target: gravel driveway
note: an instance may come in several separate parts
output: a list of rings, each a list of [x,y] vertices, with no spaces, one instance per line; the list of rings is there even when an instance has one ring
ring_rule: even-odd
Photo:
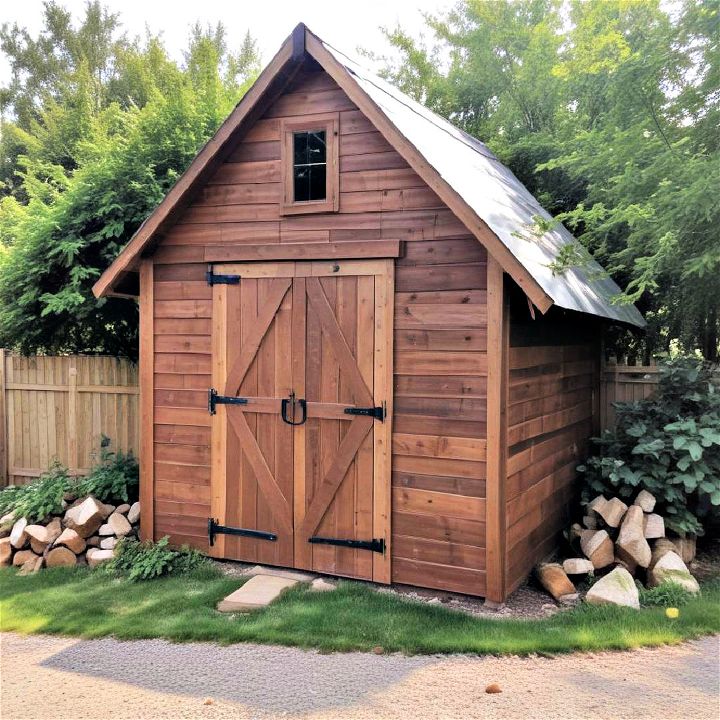
[[[1,654],[0,716],[5,720],[20,718],[116,719],[175,718],[433,718],[541,718],[547,720],[558,718],[705,718],[716,720],[719,716],[719,640],[713,637],[679,646],[623,652],[543,658],[443,656],[411,657],[364,654],[321,654],[288,648],[252,645],[170,644],[163,641],[120,642],[110,639],[87,641],[41,636],[23,637],[8,633],[0,635]],[[486,685],[499,682],[502,694],[485,694]]]

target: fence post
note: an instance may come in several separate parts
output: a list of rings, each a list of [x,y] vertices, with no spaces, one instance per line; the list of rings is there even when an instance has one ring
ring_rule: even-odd
[[[4,349],[0,349],[0,486],[5,486],[8,482],[8,438],[6,416],[7,401],[6,400],[6,376],[5,367],[6,357]]]
[[[77,377],[77,368],[74,357],[69,367],[68,388],[68,417],[67,430],[68,452],[68,466],[71,472],[76,472],[79,466],[78,447],[78,400]]]

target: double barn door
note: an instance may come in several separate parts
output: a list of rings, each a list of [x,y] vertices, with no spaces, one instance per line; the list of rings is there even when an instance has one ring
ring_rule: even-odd
[[[209,403],[212,414],[212,512],[214,521],[211,553],[219,557],[299,568],[384,582],[390,582],[390,419],[388,412],[392,397],[392,330],[393,260],[253,263],[215,266],[209,278],[213,283],[213,369]]]

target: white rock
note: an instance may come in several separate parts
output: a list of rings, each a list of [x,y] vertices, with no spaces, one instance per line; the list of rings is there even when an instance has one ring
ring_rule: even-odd
[[[113,528],[107,523],[100,526],[98,530],[98,535],[103,536],[110,536],[114,535]]]
[[[633,504],[625,513],[616,542],[616,554],[619,559],[628,562],[631,566],[638,565],[646,569],[651,561],[652,552],[644,533],[644,517],[642,507]]]
[[[67,510],[64,517],[64,522],[65,526],[75,530],[81,537],[85,538],[95,533],[102,523],[105,518],[105,506],[93,497],[88,497],[81,503]]]
[[[650,514],[646,514],[644,518],[644,534],[646,539],[655,539],[665,537],[665,529],[663,517],[658,514],[652,513]]]
[[[639,493],[634,502],[634,505],[640,506],[645,513],[652,513],[656,504],[656,498],[651,493],[644,489]]]
[[[127,535],[132,531],[132,527],[125,516],[116,511],[108,517],[107,523],[112,529],[114,534],[119,537],[123,537]]]
[[[592,563],[595,569],[601,569],[611,564],[614,560],[614,545],[606,530],[595,531],[591,530],[584,530],[581,536],[581,549],[586,556]]]
[[[696,593],[700,590],[699,584],[689,571],[682,559],[677,553],[671,551],[664,554],[657,562],[648,574],[648,583],[652,588],[667,582],[672,582],[682,586],[689,592]]]
[[[639,593],[632,576],[627,570],[618,567],[596,582],[590,589],[584,598],[587,603],[595,605],[604,605],[608,604],[628,607],[639,609]]]
[[[114,556],[114,549],[105,549],[89,548],[86,554],[87,563],[90,567],[94,567],[97,565],[112,559]]]
[[[596,511],[603,519],[607,525],[613,528],[618,528],[627,510],[627,506],[623,501],[616,497],[613,497],[600,507]]]
[[[336,585],[333,583],[323,578],[317,578],[311,582],[310,587],[310,591],[323,592],[332,591],[336,589]]]
[[[598,513],[601,508],[608,502],[606,498],[602,495],[599,495],[587,504],[587,514],[591,515],[594,513]]]
[[[585,575],[594,573],[594,568],[593,564],[589,559],[581,558],[570,558],[563,561],[563,568],[566,574],[571,575]]]
[[[127,514],[127,518],[130,523],[134,525],[136,523],[140,520],[140,502],[134,502],[131,506]]]
[[[112,536],[103,538],[100,542],[100,548],[107,550],[112,550],[116,545],[118,541],[116,537]]]
[[[116,512],[122,515],[127,515],[127,514],[130,509],[130,505],[126,503],[124,503],[116,507],[114,512]]]
[[[17,549],[21,549],[27,545],[29,540],[26,530],[28,524],[26,518],[20,518],[14,523],[9,537],[12,546]]]
[[[67,547],[76,554],[82,553],[86,547],[86,541],[78,535],[78,533],[70,528],[66,528],[59,537],[55,541],[55,546],[65,546]]]

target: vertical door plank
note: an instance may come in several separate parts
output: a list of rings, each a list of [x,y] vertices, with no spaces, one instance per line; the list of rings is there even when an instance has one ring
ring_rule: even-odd
[[[153,265],[151,259],[141,260],[140,273],[140,296],[139,300],[140,320],[140,383],[140,472],[141,536],[142,540],[154,540],[154,443],[154,410],[153,384],[154,364],[154,308]],[[69,410],[67,427],[68,439],[75,431],[74,424],[71,420]],[[69,407],[73,406],[75,395],[71,392],[69,396]],[[70,380],[76,379],[76,375],[70,374]]]

